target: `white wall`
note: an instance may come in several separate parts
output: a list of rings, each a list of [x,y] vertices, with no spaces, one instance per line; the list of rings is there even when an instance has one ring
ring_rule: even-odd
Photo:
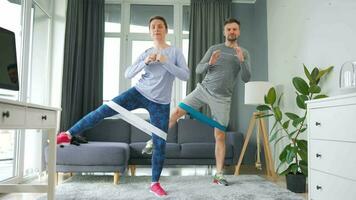
[[[268,78],[275,84],[280,85],[279,89],[283,90],[284,95],[283,104],[284,111],[290,111],[295,112],[297,109],[295,105],[295,95],[294,88],[291,82],[293,76],[304,76],[302,65],[304,63],[311,70],[314,66],[323,67],[334,65],[334,70],[325,81],[321,82],[324,92],[331,96],[338,94],[338,77],[341,66],[345,61],[352,60],[356,60],[356,26],[354,14],[356,11],[356,1],[350,0],[267,0],[267,7],[268,47]],[[275,150],[275,162],[277,163],[279,152],[284,144],[280,144]]]
[[[302,64],[305,63],[310,69],[314,66],[325,67],[331,65],[335,66],[334,71],[324,83],[323,87],[330,95],[334,95],[338,93],[338,75],[341,65],[348,60],[356,60],[356,24],[354,21],[354,14],[356,11],[356,1],[352,0],[275,0],[271,1],[267,1],[268,46],[269,72],[269,79],[278,84],[283,84],[286,97],[291,101],[286,101],[287,108],[294,104],[294,94],[292,90],[291,78],[296,75],[303,76]]]

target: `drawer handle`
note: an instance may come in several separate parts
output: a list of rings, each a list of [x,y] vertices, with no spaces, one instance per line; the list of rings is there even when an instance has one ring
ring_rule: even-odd
[[[9,118],[10,116],[10,112],[8,111],[4,112],[2,112],[2,117],[5,118]]]
[[[316,127],[317,126],[321,126],[321,123],[319,122],[315,122]]]
[[[317,190],[322,190],[322,186],[318,185],[316,187]]]
[[[323,156],[321,154],[317,153],[316,154],[316,158],[321,158]]]
[[[41,119],[43,120],[47,120],[47,115],[42,115]]]

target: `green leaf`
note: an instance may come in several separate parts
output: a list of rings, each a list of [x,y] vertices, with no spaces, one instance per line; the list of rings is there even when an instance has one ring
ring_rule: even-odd
[[[293,147],[289,147],[291,148],[288,148],[286,157],[286,161],[288,164],[292,162],[293,162],[293,161],[297,155],[297,148]]]
[[[308,165],[307,161],[303,160],[302,159],[299,163],[299,167],[300,167],[302,173],[306,176],[308,176]]]
[[[275,117],[275,118],[277,121],[281,121],[282,119],[282,113],[279,107],[277,106],[278,107],[274,107],[273,110]]]
[[[288,174],[292,172],[291,171],[290,168],[287,168],[287,169],[279,174],[279,175],[283,176]]]
[[[309,92],[314,94],[319,93],[321,92],[321,88],[318,86],[313,84],[313,85],[310,86],[309,91]]]
[[[296,98],[297,106],[302,109],[306,109],[306,106],[305,101],[309,100],[308,96],[304,95],[298,95]]]
[[[318,95],[313,98],[314,99],[319,99],[329,97],[326,95],[320,94],[322,95]]]
[[[297,164],[296,163],[292,163],[294,164],[289,165],[287,169],[284,171],[279,174],[281,175],[285,175],[290,173],[297,174],[298,168]]]
[[[288,118],[292,120],[294,120],[300,117],[296,114],[288,112],[285,113]]]
[[[297,164],[296,165],[295,163],[291,165],[291,171],[293,174],[297,174],[298,170],[298,168],[299,168]]]
[[[265,114],[263,115],[259,115],[255,118],[257,119],[262,118],[267,118],[274,115],[272,114]]]
[[[325,69],[323,70],[320,70],[316,78],[316,80],[318,80],[324,76],[325,75],[329,73],[333,68],[333,66],[330,66]]]
[[[318,81],[317,77],[319,73],[319,69],[316,67],[312,70],[311,76],[314,82],[317,83],[317,79]]]
[[[292,138],[293,136],[297,131],[298,130],[296,130],[292,131],[291,134],[290,132],[288,136],[290,137],[288,138]]]
[[[314,82],[313,81],[313,80],[310,73],[304,64],[303,63],[304,72],[310,83]]]
[[[284,129],[288,129],[290,120],[288,120],[284,122],[282,126]]]
[[[282,92],[278,99],[277,103],[277,107],[278,105],[279,107],[283,94]]]
[[[305,151],[300,150],[299,152],[298,150],[298,153],[300,156],[302,160],[307,160],[308,158],[308,153]]]
[[[272,109],[267,105],[260,105],[255,108],[259,111],[263,111],[270,110]]]
[[[291,147],[290,143],[289,145],[285,146],[285,147],[282,151],[279,156],[279,160],[283,162],[285,162],[287,157],[289,147],[290,149]]]
[[[305,118],[305,117],[301,118],[298,118],[293,121],[292,125],[295,127],[297,127],[300,123],[304,122]]]
[[[273,135],[272,132],[275,128],[278,123],[278,121],[275,121],[275,122],[271,130],[270,138],[269,141],[271,142],[275,140],[277,138],[278,134],[282,129],[277,129],[274,133],[273,131]],[[277,140],[276,144],[278,142]]]
[[[294,77],[292,83],[293,81],[293,84],[295,88],[298,92],[302,94],[307,95],[309,94],[309,87],[308,85],[302,78],[298,77]]]
[[[285,135],[283,136],[276,140],[277,141],[273,144],[276,145],[278,145],[276,144],[284,138],[288,136]]]
[[[276,92],[274,88],[275,87],[271,87],[268,92],[266,99],[267,100],[267,104],[273,105],[275,103],[276,99]]]
[[[277,135],[279,131],[277,131],[273,133],[270,138],[269,141],[272,142],[277,138]]]
[[[299,156],[300,154],[301,159],[307,161],[308,159],[307,145],[307,141],[305,140],[296,140],[297,145],[299,150],[298,151]]]
[[[297,146],[301,149],[302,149],[306,151],[307,149],[307,141],[305,140],[296,140]]]
[[[302,133],[308,128],[305,127],[301,129],[300,132]]]
[[[271,134],[272,132],[278,123],[278,121],[275,121],[270,131]]]

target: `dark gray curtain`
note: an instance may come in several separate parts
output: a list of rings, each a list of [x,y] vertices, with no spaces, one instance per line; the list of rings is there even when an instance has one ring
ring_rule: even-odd
[[[232,0],[191,0],[190,20],[189,43],[189,55],[188,64],[191,70],[191,76],[187,84],[187,94],[194,90],[197,84],[202,81],[202,80],[205,75],[197,75],[195,72],[197,65],[203,57],[210,46],[220,43],[224,42],[223,29],[223,24],[225,20],[231,16],[231,12]],[[207,108],[203,108],[201,111],[206,114],[209,115]]]
[[[103,92],[103,57],[104,35],[104,0],[68,0],[65,36],[64,58],[63,69],[62,94],[62,108],[60,130],[66,130],[82,117],[86,114],[102,104]]]

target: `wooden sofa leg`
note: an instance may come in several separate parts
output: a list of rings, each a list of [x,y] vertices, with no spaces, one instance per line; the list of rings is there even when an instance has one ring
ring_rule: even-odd
[[[136,165],[129,165],[130,173],[131,171],[131,176],[135,176],[136,169]]]
[[[114,172],[114,184],[117,185],[119,184],[120,174],[120,172]]]
[[[55,174],[55,184],[58,185],[58,183],[59,173],[57,171]]]

